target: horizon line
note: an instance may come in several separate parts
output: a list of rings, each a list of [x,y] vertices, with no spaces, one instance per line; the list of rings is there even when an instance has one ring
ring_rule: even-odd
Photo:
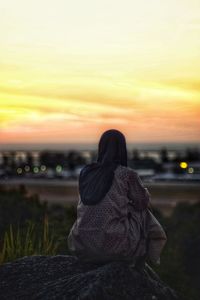
[[[9,151],[16,150],[14,151],[39,150],[46,150],[44,151],[53,150],[78,150],[73,148],[78,146],[79,150],[93,150],[97,149],[98,145],[98,142],[93,141],[95,142],[69,142],[65,143],[61,142],[54,142],[40,143],[42,142],[25,143],[19,142],[21,143],[1,143],[0,146],[0,151]],[[128,150],[133,149],[144,149],[155,150],[163,148],[171,148],[171,150],[175,150],[192,147],[196,147],[200,149],[200,141],[196,141],[188,142],[190,141],[182,142],[157,142],[159,141],[153,142],[136,142],[128,141],[127,144],[127,148]]]

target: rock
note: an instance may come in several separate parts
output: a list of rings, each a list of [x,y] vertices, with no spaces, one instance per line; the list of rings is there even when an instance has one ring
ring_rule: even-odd
[[[131,266],[124,262],[112,262],[105,264],[99,264],[82,262],[73,256],[67,256],[59,255],[57,256],[33,256],[27,257],[5,264],[0,267],[0,299],[3,300],[37,300],[45,300],[49,299],[68,300],[104,300],[102,299],[119,300],[174,300],[178,299],[174,291],[161,281],[154,271],[150,267],[146,265],[144,269],[139,270]]]

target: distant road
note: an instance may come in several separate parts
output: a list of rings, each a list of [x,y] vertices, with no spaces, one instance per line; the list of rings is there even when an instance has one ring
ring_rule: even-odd
[[[0,185],[6,188],[18,188],[21,184],[25,186],[29,194],[38,194],[42,201],[46,201],[50,203],[65,204],[76,205],[78,201],[78,182],[60,179],[13,179],[11,180],[0,180]],[[153,206],[160,210],[167,215],[171,213],[173,209],[178,203],[183,202],[187,202],[191,203],[200,202],[200,186],[198,183],[174,182],[154,182],[152,183],[146,183],[145,185],[149,190],[151,194],[151,201]]]

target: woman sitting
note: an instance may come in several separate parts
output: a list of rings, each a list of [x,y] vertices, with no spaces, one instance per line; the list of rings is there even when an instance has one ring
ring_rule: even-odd
[[[82,170],[79,177],[79,192],[80,196],[77,211],[77,219],[72,228],[68,237],[68,245],[71,252],[85,260],[102,261],[127,260],[134,264],[149,257],[152,262],[159,263],[160,253],[166,241],[166,236],[161,226],[148,209],[150,199],[150,195],[148,191],[143,185],[137,173],[132,169],[127,167],[127,153],[125,137],[122,133],[116,130],[107,130],[101,137],[98,149],[98,158],[97,162],[87,165]]]

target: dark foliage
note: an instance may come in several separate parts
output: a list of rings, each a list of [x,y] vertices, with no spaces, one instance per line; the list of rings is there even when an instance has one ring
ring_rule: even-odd
[[[200,279],[200,217],[200,203],[192,205],[181,204],[176,207],[172,215],[168,218],[164,218],[159,212],[154,210],[154,213],[164,227],[168,237],[168,241],[161,258],[161,265],[155,268],[158,273],[164,281],[181,294],[184,299],[189,300],[200,300],[200,289],[199,285]],[[14,228],[19,226],[21,228],[26,227],[29,221],[32,221],[38,225],[38,231],[42,230],[43,221],[45,216],[48,217],[50,229],[53,230],[56,235],[59,245],[57,254],[68,254],[66,238],[73,223],[76,217],[76,207],[66,207],[59,205],[49,205],[40,202],[37,196],[26,196],[26,192],[22,186],[19,190],[10,190],[8,191],[1,189],[0,194],[0,251],[2,246],[4,234],[9,228],[9,225],[12,224]]]
[[[200,289],[199,285],[200,279],[200,255],[199,257],[200,249],[200,203],[192,205],[186,204],[179,204],[175,209],[171,217],[169,218],[164,218],[158,214],[157,216],[161,223],[163,224],[168,236],[168,241],[165,249],[164,249],[160,266],[156,268],[158,272],[164,280],[183,295],[184,299],[193,300],[200,300]]]
[[[67,253],[67,242],[66,238],[73,223],[76,217],[76,209],[72,206],[68,206],[64,207],[60,205],[48,205],[39,201],[38,195],[32,196],[27,196],[26,191],[23,186],[19,189],[5,190],[1,188],[0,193],[0,247],[2,247],[4,235],[5,232],[9,230],[10,224],[14,228],[26,228],[30,222],[37,224],[38,233],[42,233],[43,227],[44,218],[47,217],[49,221],[49,226],[56,236],[59,243],[59,253]]]

